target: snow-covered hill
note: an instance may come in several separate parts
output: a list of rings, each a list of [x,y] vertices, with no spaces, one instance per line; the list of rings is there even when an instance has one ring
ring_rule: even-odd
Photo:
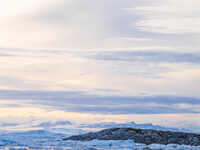
[[[82,124],[78,127],[85,129],[83,128],[94,129],[99,129],[116,128],[116,127],[120,128],[124,127],[125,128],[129,127],[132,128],[149,129],[159,130],[168,131],[173,131],[188,132],[192,132],[191,130],[183,129],[173,128],[163,127],[158,125],[154,125],[150,123],[144,124],[137,124],[134,122],[121,123],[109,122],[101,122],[103,123],[89,124],[90,125],[86,124]]]

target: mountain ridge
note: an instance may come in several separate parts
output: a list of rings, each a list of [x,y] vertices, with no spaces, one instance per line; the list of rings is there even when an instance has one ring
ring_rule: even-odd
[[[100,140],[134,140],[134,142],[139,143],[148,144],[146,145],[153,144],[165,144],[163,145],[171,144],[190,145],[195,146],[199,146],[200,144],[200,134],[181,132],[163,131],[159,130],[145,129],[124,128],[123,128],[113,128],[109,129],[105,129],[98,132],[92,132],[85,134],[75,136],[71,136],[62,140],[67,141],[67,140],[78,141],[83,141]]]
[[[90,124],[82,124],[78,127],[81,128],[90,128],[92,129],[97,128],[101,129],[114,128],[131,128],[146,129],[150,129],[166,131],[183,132],[187,132],[191,133],[192,131],[192,130],[181,128],[182,129],[176,128],[166,127],[158,125],[155,125],[151,123],[138,124],[132,121],[132,122],[121,123],[111,122],[105,122]]]

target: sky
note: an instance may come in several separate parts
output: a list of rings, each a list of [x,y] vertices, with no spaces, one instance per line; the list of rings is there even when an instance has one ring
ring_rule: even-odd
[[[111,121],[120,122],[134,121],[138,123],[151,123],[165,126],[185,128],[200,131],[200,92],[199,88],[200,82],[200,8],[200,0],[194,0],[125,0],[57,0],[20,0],[16,1],[7,0],[0,3],[0,109],[0,123],[16,123],[21,124],[44,121],[67,120],[75,122],[107,122]]]

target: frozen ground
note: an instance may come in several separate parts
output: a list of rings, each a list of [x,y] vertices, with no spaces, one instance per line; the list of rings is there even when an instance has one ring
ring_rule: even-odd
[[[11,142],[13,141],[7,141],[5,142],[9,145],[1,146],[0,149],[15,150],[50,150],[48,149],[55,150],[200,150],[200,146],[196,147],[189,146],[183,145],[179,145],[173,144],[165,145],[153,144],[146,146],[148,145],[134,143],[132,140],[120,141],[101,141],[95,140],[88,142],[79,142],[69,141],[65,142],[61,141],[57,141],[49,140],[37,143],[38,142],[30,142],[33,140],[29,139],[30,140],[29,145],[23,145],[16,143]]]
[[[148,145],[134,143],[132,140],[120,141],[103,141],[95,140],[87,142],[64,141],[62,141],[62,139],[70,135],[67,135],[59,133],[55,133],[42,130],[38,130],[34,131],[10,133],[10,132],[5,133],[1,133],[0,138],[1,136],[0,143],[0,149],[15,150],[41,150],[39,149],[47,150],[51,149],[52,150],[96,150],[94,149],[101,150],[200,150],[200,146],[196,147],[181,145],[170,144],[168,145],[160,145],[156,144]]]
[[[59,127],[54,125],[50,127],[50,124],[42,124],[44,127],[39,130],[21,131],[20,132],[14,131],[0,131],[0,150],[5,150],[3,149],[12,150],[50,150],[48,149],[55,150],[200,150],[200,146],[198,147],[194,147],[182,145],[168,144],[170,145],[160,145],[156,144],[148,145],[134,143],[132,140],[120,141],[103,141],[95,140],[87,142],[64,141],[62,139],[72,135],[75,135],[85,133],[94,129],[95,128],[89,129],[84,127],[80,129],[80,126],[76,126],[76,128],[71,125],[67,126],[65,124],[65,128],[64,128],[60,126]],[[96,127],[99,128],[99,126]],[[152,124],[151,127],[152,129]]]

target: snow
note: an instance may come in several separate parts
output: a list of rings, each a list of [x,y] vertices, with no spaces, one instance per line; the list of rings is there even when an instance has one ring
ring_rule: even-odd
[[[106,140],[94,140],[85,142],[77,141],[65,141],[61,140],[66,136],[62,134],[53,133],[45,131],[37,130],[39,131],[35,131],[16,133],[9,133],[0,135],[0,150],[6,149],[11,150],[23,150],[21,149],[27,150],[32,149],[30,150],[40,149],[49,150],[47,149],[58,150],[92,150],[92,148],[97,150],[142,150],[146,149],[153,150],[200,150],[200,146],[191,146],[172,144],[165,145],[155,144],[148,145],[136,143],[135,144],[133,140],[116,141],[110,140],[104,141]]]
[[[83,147],[95,147],[107,149],[113,148],[111,149],[130,149],[134,147],[134,143],[133,140],[127,140],[123,141],[117,140],[119,141],[110,140],[104,141],[106,140],[91,140],[93,141],[83,142],[77,142],[77,145],[79,145]]]
[[[102,140],[95,140],[86,142],[74,141],[63,141],[62,139],[72,135],[76,135],[85,133],[90,131],[94,129],[99,129],[99,127],[112,127],[119,126],[119,124],[113,123],[106,123],[90,125],[82,125],[74,126],[68,122],[60,122],[50,123],[46,123],[40,124],[36,127],[42,126],[43,128],[35,130],[25,131],[0,131],[0,150],[5,150],[3,149],[12,150],[50,150],[48,149],[55,150],[200,150],[200,146],[191,146],[171,144],[167,145],[154,144],[148,145],[136,143],[132,140],[117,141],[109,140],[106,141]],[[155,126],[151,124],[142,124],[137,126],[139,126],[155,128],[159,128],[159,126]],[[133,122],[125,124],[120,124],[120,126],[135,126],[137,125]]]
[[[188,132],[192,132],[191,130],[185,129],[170,128],[157,125],[154,125],[150,123],[142,124],[137,124],[134,122],[121,123],[109,122],[100,122],[102,123],[88,124],[82,124],[79,126],[80,128],[95,129],[102,129],[111,128],[120,127],[118,128],[125,127],[135,128],[146,129],[162,130],[165,131],[171,131]]]
[[[92,140],[94,141],[84,142],[76,142],[74,149],[79,148],[85,147],[90,148],[90,147],[98,149],[111,150],[142,150],[146,149],[155,150],[200,150],[200,146],[190,146],[184,145],[170,144],[166,145],[154,144],[148,145],[135,143],[131,140],[119,141],[112,141],[114,140],[107,141],[101,140],[103,141],[96,140]]]

